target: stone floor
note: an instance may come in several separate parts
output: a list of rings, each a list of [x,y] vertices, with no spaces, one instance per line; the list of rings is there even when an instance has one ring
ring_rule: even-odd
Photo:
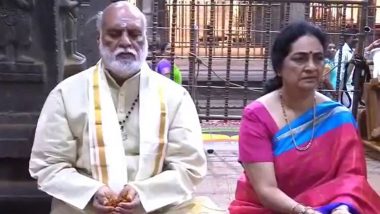
[[[208,174],[203,182],[198,186],[196,193],[198,195],[206,195],[208,196],[223,209],[227,209],[230,202],[234,197],[234,193],[237,179],[242,172],[242,168],[237,162],[237,143],[229,143],[219,142],[217,143],[205,143],[206,149],[214,149],[214,153],[208,155]],[[376,156],[380,158],[380,154],[374,154],[370,152],[367,152],[368,180],[373,187],[380,195],[380,162],[369,157]]]

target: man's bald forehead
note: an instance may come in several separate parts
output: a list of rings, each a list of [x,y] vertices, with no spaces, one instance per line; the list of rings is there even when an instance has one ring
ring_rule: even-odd
[[[102,33],[103,29],[115,25],[115,23],[124,27],[133,23],[141,28],[145,35],[146,19],[144,15],[137,7],[130,3],[125,1],[120,1],[111,4],[106,8],[102,11],[98,17],[97,23],[97,27],[100,33]]]
[[[133,17],[133,16],[137,18],[143,19],[144,15],[136,6],[126,1],[119,1],[111,4],[103,10],[103,16],[105,17],[114,13],[120,12],[124,12],[127,13]]]

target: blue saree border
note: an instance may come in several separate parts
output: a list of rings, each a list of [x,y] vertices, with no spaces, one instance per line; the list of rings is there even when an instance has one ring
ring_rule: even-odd
[[[342,205],[344,205],[348,206],[350,214],[360,214],[354,206],[348,203],[341,203],[337,202],[335,203],[331,203],[327,205],[317,208],[316,210],[323,214],[331,214],[334,209]]]
[[[356,122],[351,113],[347,108],[336,102],[332,101],[328,101],[321,103],[316,106],[316,114],[315,129],[314,138],[320,137],[324,134],[341,126],[348,123],[353,125],[353,126],[357,127]],[[294,120],[289,124],[291,128],[296,142],[298,146],[302,146],[310,141],[312,134],[312,127],[313,109],[309,109],[309,110]],[[291,131],[287,125],[280,130],[276,133],[272,140],[273,144],[274,156],[278,156],[290,150],[295,149],[292,139]]]

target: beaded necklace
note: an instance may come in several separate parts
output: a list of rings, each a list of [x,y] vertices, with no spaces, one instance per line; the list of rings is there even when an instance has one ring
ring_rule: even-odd
[[[139,93],[133,102],[131,106],[129,111],[127,113],[124,119],[119,121],[120,128],[122,135],[122,137],[123,141],[127,140],[127,131],[125,130],[126,126],[126,122],[127,122],[133,110],[139,99]]]

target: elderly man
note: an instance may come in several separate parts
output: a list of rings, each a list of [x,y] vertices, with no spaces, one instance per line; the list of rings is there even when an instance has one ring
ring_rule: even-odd
[[[39,188],[53,197],[52,213],[66,214],[85,213],[146,213],[150,212],[165,213],[216,213],[207,210],[203,200],[191,197],[195,187],[206,175],[206,160],[202,145],[201,132],[197,113],[192,100],[187,91],[179,85],[149,69],[145,61],[147,56],[146,19],[139,9],[129,3],[121,1],[111,4],[98,16],[99,44],[101,60],[94,66],[61,82],[49,95],[42,110],[37,127],[30,162],[30,172],[33,177],[38,179]]]

